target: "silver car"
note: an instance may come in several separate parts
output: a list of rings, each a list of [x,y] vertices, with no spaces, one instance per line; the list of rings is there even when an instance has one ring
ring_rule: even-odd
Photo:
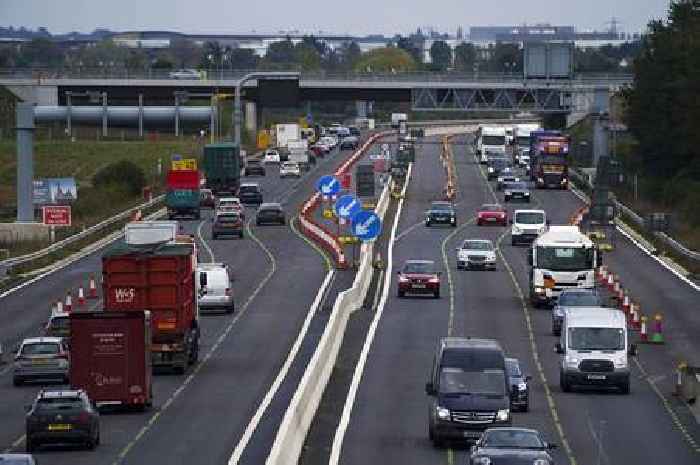
[[[61,337],[38,337],[25,339],[16,351],[13,370],[13,385],[18,386],[27,381],[53,381],[68,382],[69,364],[69,353],[65,343]]]
[[[565,311],[570,308],[579,307],[604,307],[603,300],[600,294],[596,291],[588,289],[565,289],[560,294],[555,305],[552,309],[552,334],[555,336],[560,336]]]
[[[496,250],[491,240],[479,239],[469,239],[464,241],[461,247],[457,248],[457,269],[466,269],[479,268],[496,270]]]
[[[209,263],[205,264],[198,264],[197,269],[198,302],[199,310],[203,312],[208,311],[232,313],[235,308],[230,274],[228,266],[222,263]]]

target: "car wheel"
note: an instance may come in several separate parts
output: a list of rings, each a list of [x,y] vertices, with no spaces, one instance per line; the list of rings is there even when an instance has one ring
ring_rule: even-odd
[[[513,238],[511,240],[511,244],[512,246],[516,246],[517,245],[517,241]]]
[[[522,408],[522,412],[528,412],[529,410],[529,402],[525,404]]]
[[[506,196],[504,198],[504,202],[508,202],[510,201],[510,197]]]
[[[212,234],[212,238],[213,240],[217,240],[217,236],[218,237],[216,234]]]
[[[568,380],[565,375],[560,375],[560,386],[563,392],[567,393],[571,391],[571,386]]]
[[[242,230],[239,234],[239,239],[243,239],[244,238],[244,234]]]
[[[399,298],[403,298],[405,296],[405,292],[400,290],[399,290],[397,294]]]
[[[440,292],[439,290],[434,293],[434,297],[435,299],[439,299],[440,297]]]
[[[426,227],[430,227],[431,226],[431,222],[430,221],[426,221],[425,224]]]
[[[477,220],[477,226],[482,226],[482,222],[479,218],[479,220]]]
[[[455,228],[457,227],[457,221],[456,221],[452,223],[452,227]]]

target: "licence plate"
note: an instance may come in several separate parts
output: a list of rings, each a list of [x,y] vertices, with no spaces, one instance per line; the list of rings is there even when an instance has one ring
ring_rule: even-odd
[[[412,287],[416,289],[422,289],[426,288],[426,285],[424,284],[413,284]]]
[[[489,217],[488,219],[487,217],[487,221],[491,222],[495,222],[496,220],[497,219],[493,217]]]
[[[35,359],[37,358],[31,360],[32,365],[45,365],[49,363],[51,362],[49,361],[51,360],[42,358],[40,359]]]
[[[72,425],[68,424],[51,424],[47,427],[49,431],[68,431],[72,429]]]
[[[477,431],[463,431],[463,437],[468,438],[479,438],[481,437],[481,433]]]
[[[590,380],[604,380],[606,379],[606,375],[589,375],[586,377]]]

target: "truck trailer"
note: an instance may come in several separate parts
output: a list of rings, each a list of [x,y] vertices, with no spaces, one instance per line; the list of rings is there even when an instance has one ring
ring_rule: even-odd
[[[219,196],[228,194],[232,195],[236,193],[240,185],[240,181],[242,162],[239,146],[233,143],[220,143],[216,144],[209,144],[204,147],[203,166],[207,187],[213,191],[215,195]]]

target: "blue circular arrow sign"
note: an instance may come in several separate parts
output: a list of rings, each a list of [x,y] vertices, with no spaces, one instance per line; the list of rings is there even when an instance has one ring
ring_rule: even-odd
[[[318,181],[316,187],[319,192],[324,195],[333,195],[337,194],[340,190],[341,186],[339,181],[335,177],[330,175],[326,175],[321,177]]]
[[[381,219],[376,213],[369,211],[363,210],[352,217],[351,224],[351,233],[360,240],[367,241],[374,239],[381,233]]]
[[[341,218],[351,218],[361,211],[362,207],[361,203],[357,198],[350,194],[346,194],[338,198],[334,205],[334,211],[337,216]]]

